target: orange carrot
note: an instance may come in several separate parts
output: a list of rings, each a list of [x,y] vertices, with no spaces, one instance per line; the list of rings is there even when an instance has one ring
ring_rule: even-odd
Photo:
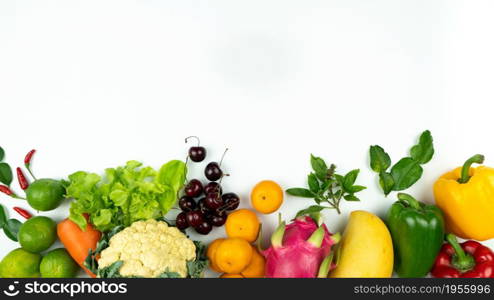
[[[85,231],[81,230],[77,224],[68,219],[65,219],[57,225],[57,233],[60,240],[73,259],[81,266],[88,275],[94,278],[96,276],[84,266],[84,262],[89,253],[89,249],[95,250],[97,243],[101,237],[101,232],[96,230],[92,225],[88,223]]]

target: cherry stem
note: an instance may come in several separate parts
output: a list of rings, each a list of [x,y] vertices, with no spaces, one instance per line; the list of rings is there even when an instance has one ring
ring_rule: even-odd
[[[189,142],[188,141],[188,139],[193,138],[195,138],[197,141],[197,146],[200,146],[200,139],[196,136],[188,136],[190,137],[185,138],[185,143]]]
[[[226,148],[222,156],[220,161],[219,166],[221,166],[224,158],[226,154],[229,149],[227,148]],[[230,176],[228,175],[227,175],[225,176]]]

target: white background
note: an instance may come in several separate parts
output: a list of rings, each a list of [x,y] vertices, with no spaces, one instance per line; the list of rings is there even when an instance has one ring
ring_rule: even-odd
[[[78,170],[97,172],[136,159],[156,167],[171,159],[185,157],[187,147],[182,140],[189,135],[199,135],[209,152],[208,160],[218,160],[226,146],[230,148],[223,166],[232,176],[224,180],[225,189],[241,194],[243,206],[249,206],[248,195],[253,185],[261,179],[274,179],[285,188],[304,185],[309,168],[309,154],[313,153],[335,163],[343,173],[360,167],[359,183],[369,187],[360,194],[362,203],[342,203],[342,216],[330,210],[324,214],[331,231],[342,231],[350,210],[365,209],[383,216],[396,195],[384,198],[368,165],[368,146],[379,143],[391,154],[394,162],[405,155],[422,130],[430,129],[435,139],[436,155],[426,167],[423,178],[409,191],[421,200],[432,203],[432,184],[436,178],[478,152],[486,155],[488,164],[494,165],[494,143],[492,139],[492,117],[494,53],[494,1],[356,1],[277,1],[271,0],[149,1],[39,1],[1,0],[0,5],[0,60],[1,146],[7,151],[7,161],[14,167],[20,165],[26,152],[33,148],[38,149],[33,168],[39,177],[63,178]],[[281,211],[287,220],[298,210],[312,204],[311,200],[287,197]],[[18,246],[1,234],[0,258]],[[273,230],[276,215],[262,217],[267,234]],[[60,221],[67,213],[68,202],[55,212],[47,214]],[[7,207],[25,204],[2,195],[0,202]],[[223,229],[217,229],[205,240],[224,235]]]

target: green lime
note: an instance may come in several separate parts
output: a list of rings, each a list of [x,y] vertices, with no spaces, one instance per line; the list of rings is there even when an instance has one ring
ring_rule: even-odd
[[[41,252],[47,249],[53,245],[57,238],[56,227],[56,223],[51,219],[47,217],[43,216],[38,216],[28,219],[20,228],[18,238],[19,238],[19,242],[22,248],[30,252],[37,253]]]
[[[30,206],[35,209],[39,211],[49,211],[54,209],[58,207],[64,199],[65,189],[61,182],[53,179],[39,179],[30,184],[26,192],[27,200]]]
[[[47,253],[42,259],[40,267],[41,277],[46,278],[75,278],[79,267],[75,261],[71,257],[67,251],[63,248],[58,248]]]
[[[12,251],[4,257],[0,264],[0,278],[35,278],[40,277],[40,272],[39,270],[40,262],[42,258],[40,254],[31,253],[21,248],[19,248]]]

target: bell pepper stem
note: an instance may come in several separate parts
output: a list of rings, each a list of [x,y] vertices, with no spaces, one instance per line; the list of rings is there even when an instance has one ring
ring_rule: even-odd
[[[459,244],[455,235],[451,234],[447,234],[446,239],[448,243],[452,246],[455,252],[454,257],[453,255],[452,263],[454,267],[463,272],[467,271],[473,268],[475,264],[474,258],[463,250]]]
[[[476,154],[468,159],[464,164],[461,171],[461,178],[457,180],[459,183],[464,184],[468,182],[471,176],[470,175],[470,169],[472,164],[474,163],[481,164],[483,163],[485,158],[484,156],[480,154]]]
[[[420,207],[420,202],[410,195],[405,193],[397,193],[399,194],[397,196],[399,200],[404,202],[408,204],[411,207],[415,209],[419,209]]]

